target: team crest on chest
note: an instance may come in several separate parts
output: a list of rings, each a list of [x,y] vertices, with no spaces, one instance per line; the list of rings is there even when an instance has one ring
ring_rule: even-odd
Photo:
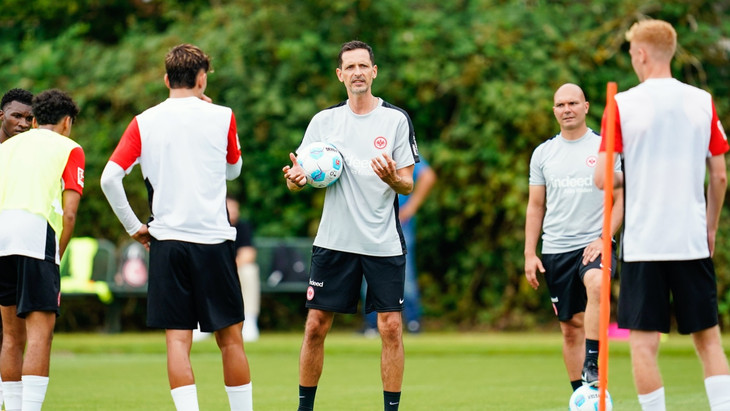
[[[380,149],[382,149],[386,147],[388,142],[386,138],[382,136],[379,136],[374,139],[374,144],[375,148]]]
[[[597,157],[593,155],[586,157],[586,164],[587,166],[592,168],[596,166],[597,161]]]

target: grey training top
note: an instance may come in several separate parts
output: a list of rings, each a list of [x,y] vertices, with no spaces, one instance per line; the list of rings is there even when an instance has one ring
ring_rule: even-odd
[[[412,123],[406,112],[380,99],[379,105],[372,111],[363,115],[354,114],[346,101],[317,113],[310,122],[298,151],[312,142],[322,141],[333,144],[342,154],[345,166],[338,181],[326,188],[323,212],[314,245],[329,249],[371,256],[393,256],[405,254],[405,247],[396,210],[397,199],[395,191],[377,176],[371,166],[371,159],[386,153],[395,160],[397,169],[407,167],[419,161],[418,152]]]
[[[591,242],[600,237],[603,223],[604,193],[595,186],[593,178],[601,139],[599,135],[589,129],[585,135],[576,140],[567,140],[559,134],[542,143],[534,150],[530,163],[529,185],[542,185],[546,187],[546,210],[543,222],[542,254],[564,253],[586,247]],[[616,155],[615,172],[621,172],[620,158]]]

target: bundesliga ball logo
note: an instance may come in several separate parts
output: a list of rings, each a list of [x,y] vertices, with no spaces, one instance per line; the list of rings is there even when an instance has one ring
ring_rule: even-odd
[[[584,385],[575,390],[571,396],[569,402],[569,407],[570,411],[597,411],[598,409],[600,393],[598,389],[593,386]],[[610,395],[606,389],[606,402],[605,411],[612,411],[612,401]]]
[[[334,183],[340,176],[342,172],[344,162],[342,157],[336,147],[331,144],[320,142],[316,142],[305,147],[297,157],[298,164],[304,169],[307,178],[307,182],[311,187],[320,188],[326,187]]]

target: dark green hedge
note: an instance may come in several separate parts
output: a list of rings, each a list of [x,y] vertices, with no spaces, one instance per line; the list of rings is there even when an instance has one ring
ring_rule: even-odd
[[[87,152],[86,190],[76,234],[122,239],[125,235],[99,190],[99,176],[121,133],[134,115],[165,98],[163,56],[170,47],[181,42],[195,42],[214,58],[215,72],[209,76],[208,94],[218,103],[234,107],[244,154],[243,176],[229,187],[244,202],[244,214],[256,224],[258,234],[267,236],[314,235],[324,193],[313,189],[293,196],[286,190],[280,171],[314,113],[347,97],[335,76],[336,56],[342,42],[358,38],[373,45],[379,70],[374,93],[408,110],[414,121],[421,151],[439,174],[439,184],[420,214],[418,258],[427,314],[443,326],[517,328],[531,327],[553,316],[545,293],[532,291],[523,279],[522,260],[528,165],[531,149],[559,130],[551,112],[553,91],[564,82],[582,84],[592,104],[588,124],[598,130],[605,99],[606,81],[617,81],[621,91],[637,84],[622,35],[637,18],[648,16],[666,19],[678,27],[680,47],[673,67],[676,77],[712,92],[723,123],[730,125],[729,26],[727,2],[606,0],[602,1],[472,1],[392,0],[337,2],[318,0],[298,1],[196,1],[108,2],[108,9],[93,0],[65,2],[67,8],[38,0],[28,9],[4,6],[0,22],[0,88],[25,87],[37,92],[52,86],[70,91],[83,108],[73,134]],[[716,255],[723,325],[730,325],[729,213],[724,212]],[[146,196],[138,170],[125,180],[128,193],[140,217],[146,213]]]

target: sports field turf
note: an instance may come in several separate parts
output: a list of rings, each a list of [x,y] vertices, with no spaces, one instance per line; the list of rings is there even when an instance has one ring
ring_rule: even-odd
[[[559,333],[429,333],[405,336],[406,366],[401,410],[566,410],[570,391],[560,352],[561,342]],[[174,410],[167,383],[165,363],[164,334],[157,332],[131,334],[57,334],[54,340],[50,383],[43,410]],[[379,339],[366,339],[353,332],[333,332],[327,339],[324,371],[317,394],[316,409],[320,411],[382,410],[382,391],[379,374]],[[301,333],[276,334],[263,332],[260,340],[246,346],[253,375],[255,410],[296,410],[298,353],[301,340]],[[688,337],[671,334],[662,345],[660,359],[667,395],[668,410],[709,410],[704,392],[700,366]],[[220,359],[214,339],[194,343],[192,356],[201,410],[228,410],[227,398],[223,388]],[[611,340],[609,384],[615,410],[638,410],[632,379],[627,342]],[[724,335],[726,352],[730,346],[730,335]]]

